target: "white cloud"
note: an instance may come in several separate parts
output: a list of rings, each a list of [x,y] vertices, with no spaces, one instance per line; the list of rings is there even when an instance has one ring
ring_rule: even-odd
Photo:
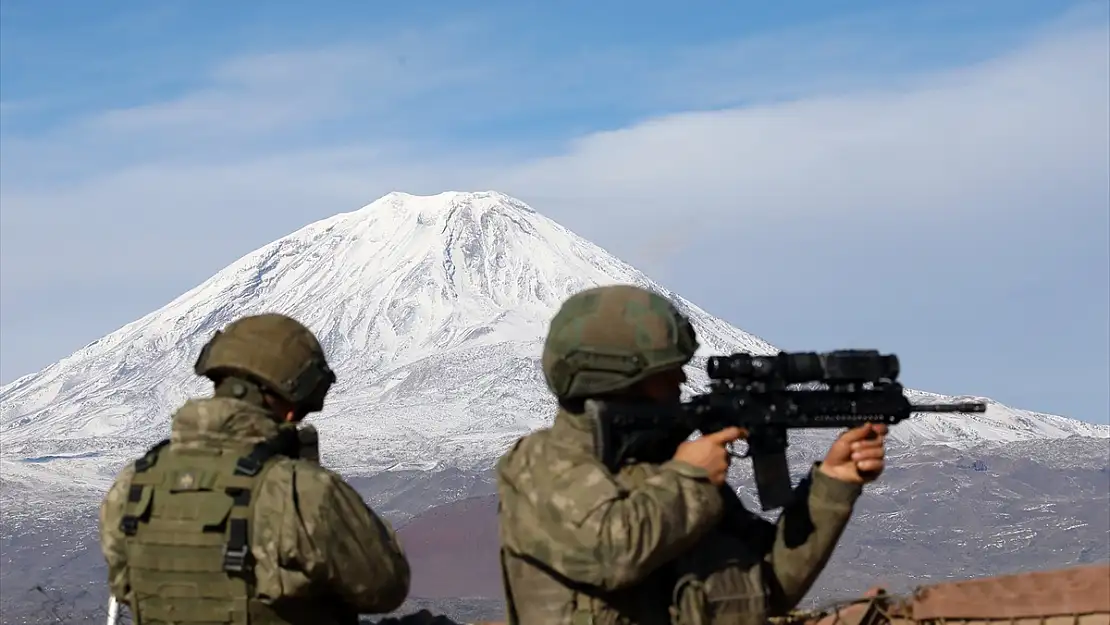
[[[683,220],[728,220],[769,224],[828,216],[847,219],[913,214],[933,222],[949,214],[1066,211],[1068,206],[1027,207],[1029,199],[1063,195],[1080,203],[1105,196],[1110,72],[1106,29],[1071,32],[982,65],[924,78],[897,90],[811,98],[758,107],[674,115],[575,139],[559,154],[515,162],[511,153],[414,153],[399,142],[249,156],[212,154],[211,165],[174,163],[174,156],[97,177],[67,189],[4,195],[4,282],[8,284],[72,274],[76,256],[82,269],[110,278],[130,278],[138,271],[154,276],[174,255],[211,236],[209,219],[219,215],[230,227],[211,248],[220,262],[313,219],[357,206],[389,190],[433,191],[448,188],[499,188],[534,202],[539,209],[610,244],[619,236],[649,241],[673,226],[676,209]],[[220,77],[250,85],[259,92],[228,107],[214,106],[227,96],[194,95],[168,104],[98,118],[95,123],[114,131],[181,123],[210,123],[222,133],[250,118],[272,123],[297,112],[294,104],[265,107],[259,102],[291,72],[301,75],[351,56],[335,55],[336,60],[251,58],[220,68]],[[57,248],[72,250],[30,272],[14,269],[37,248]],[[273,221],[246,234],[240,227],[261,218]],[[66,216],[48,231],[34,232],[56,216]]]
[[[1097,193],[1106,181],[1110,65],[1105,28],[1042,42],[1020,53],[957,72],[926,78],[903,90],[815,98],[754,108],[676,115],[576,140],[565,153],[529,162],[494,178],[496,186],[571,207],[595,198],[610,202],[611,219],[623,221],[650,208],[683,206],[685,214],[765,220],[813,217],[820,213],[840,215],[918,212],[931,214],[988,211],[1019,205],[1028,194],[1050,191]]]

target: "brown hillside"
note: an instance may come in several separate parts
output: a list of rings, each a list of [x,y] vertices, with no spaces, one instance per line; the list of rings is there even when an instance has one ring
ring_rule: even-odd
[[[448,598],[471,597],[498,598],[502,596],[502,591],[498,557],[497,496],[487,496],[465,499],[432,508],[412,518],[398,529],[399,537],[411,563],[413,572],[411,596],[429,598]]]

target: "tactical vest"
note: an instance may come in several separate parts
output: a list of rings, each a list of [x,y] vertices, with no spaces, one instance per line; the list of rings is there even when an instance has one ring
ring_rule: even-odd
[[[135,463],[128,499],[120,527],[125,535],[131,614],[136,625],[175,624],[202,624],[249,625],[312,622],[308,605],[296,610],[301,615],[279,615],[270,607],[254,599],[253,564],[250,546],[250,530],[255,492],[276,457],[284,455],[281,444],[274,442],[259,443],[246,457],[210,449],[165,450],[168,441],[161,442]],[[332,621],[321,608],[320,621]]]

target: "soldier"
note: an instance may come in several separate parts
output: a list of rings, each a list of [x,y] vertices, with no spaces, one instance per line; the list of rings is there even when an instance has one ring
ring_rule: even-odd
[[[315,336],[300,323],[281,314],[243,317],[220,332],[203,348],[193,370],[215,382],[214,397],[189,400],[173,415],[171,437],[123,470],[103,501],[100,512],[101,549],[108,564],[110,591],[117,600],[128,605],[136,623],[318,624],[355,625],[359,613],[386,613],[397,609],[408,596],[410,567],[390,525],[367,507],[360,495],[339,476],[310,459],[298,458],[297,425],[307,414],[321,410],[327,392],[336,379]]]
[[[614,476],[599,460],[595,440],[598,400],[679,401],[684,368],[699,347],[692,326],[664,297],[636,287],[620,285],[589,289],[568,298],[552,321],[543,352],[543,375],[561,405],[552,426],[521,438],[497,464],[502,570],[510,625],[626,624],[630,625],[763,624],[767,616],[787,612],[800,601],[826,563],[866,481],[874,479],[883,468],[884,426],[865,426],[844,433],[795,491],[799,494],[774,525],[745,510],[736,493],[725,482],[729,458],[726,445],[746,435],[736,427],[676,444],[672,459],[661,464],[643,462],[627,465]]]

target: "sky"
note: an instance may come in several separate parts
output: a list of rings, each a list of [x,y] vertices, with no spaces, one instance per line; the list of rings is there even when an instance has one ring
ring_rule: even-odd
[[[40,0],[5,0],[0,10],[0,383],[33,372],[166,303],[250,251],[318,219],[357,208],[390,191],[496,190],[508,193],[619,256],[710,312],[786,350],[875,348],[899,354],[906,386],[943,393],[986,395],[1008,404],[1100,423],[1110,423],[1110,5],[1103,1],[802,0],[789,3],[612,1],[238,2],[195,0],[68,2],[64,12]]]

